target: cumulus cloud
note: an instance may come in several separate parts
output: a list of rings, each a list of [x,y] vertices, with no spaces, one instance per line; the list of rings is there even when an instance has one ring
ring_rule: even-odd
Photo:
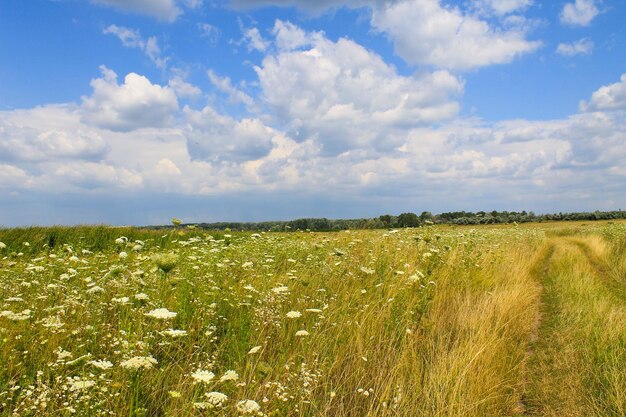
[[[4,190],[19,189],[27,189],[32,187],[35,183],[35,179],[24,170],[16,166],[0,163],[0,190]]]
[[[200,96],[202,93],[201,89],[196,86],[185,81],[183,77],[179,75],[175,75],[174,77],[170,79],[168,83],[168,87],[173,90],[177,97],[184,98],[194,98]]]
[[[244,104],[249,109],[253,109],[255,105],[253,98],[240,89],[234,86],[229,77],[221,77],[212,70],[208,70],[207,75],[211,83],[219,90],[227,95],[231,103],[237,103]]]
[[[125,167],[117,166],[108,162],[73,161],[69,163],[48,162],[40,166],[46,173],[57,181],[63,183],[64,187],[72,187],[77,189],[90,190],[102,188],[116,189],[121,188],[136,188],[141,186],[143,182],[143,178],[139,173]]]
[[[585,112],[622,110],[626,109],[626,73],[621,76],[620,82],[618,82],[607,86],[603,86],[593,93],[589,101],[582,101],[580,104],[580,109]]]
[[[239,120],[218,113],[208,106],[199,111],[185,107],[183,111],[186,127],[183,132],[191,155],[194,159],[200,159],[212,161],[224,161],[239,162],[258,159],[268,154],[272,147],[272,138],[279,134],[258,119],[246,118]]]
[[[289,51],[310,45],[314,42],[316,37],[323,36],[320,34],[311,34],[307,33],[303,30],[290,22],[285,22],[277,19],[272,32],[275,37],[275,43],[277,48],[282,51]]]
[[[575,26],[588,26],[591,22],[599,13],[599,11],[594,1],[595,0],[575,0],[575,3],[566,3],[563,8],[560,14],[560,19],[563,24]]]
[[[248,45],[247,46],[249,51],[255,50],[261,52],[265,52],[269,46],[269,42],[264,39],[257,28],[250,28],[245,30],[242,42]]]
[[[168,57],[163,57],[156,37],[152,36],[145,40],[140,36],[140,31],[112,24],[103,31],[104,34],[112,34],[119,38],[123,46],[131,48],[136,48],[142,50],[147,57],[159,68],[165,68],[169,59]]]
[[[466,70],[490,65],[507,63],[519,56],[534,51],[541,46],[540,42],[527,40],[525,31],[515,28],[508,30],[491,27],[487,22],[465,14],[458,8],[442,6],[438,0],[403,0],[376,8],[372,18],[372,24],[378,30],[387,34],[394,43],[396,53],[409,63],[419,65],[428,65],[455,70]]]
[[[147,78],[135,73],[129,73],[125,78],[123,84],[118,84],[116,73],[102,65],[102,78],[98,78],[91,81],[93,92],[91,96],[83,97],[82,110],[82,121],[87,124],[115,131],[129,131],[145,127],[164,127],[170,125],[178,108],[177,96],[172,89],[151,83]]]
[[[109,148],[99,133],[80,125],[80,115],[76,108],[65,106],[44,106],[26,110],[17,110],[10,112],[0,112],[0,160],[19,161],[35,161],[81,159],[96,160],[102,158]]]
[[[556,50],[557,53],[564,56],[589,55],[593,52],[594,46],[594,42],[590,39],[584,38],[577,41],[570,43],[559,43],[559,44]]]
[[[393,130],[430,124],[451,119],[457,114],[459,104],[452,99],[463,91],[463,82],[445,71],[419,74],[409,77],[401,76],[378,55],[347,39],[341,39],[334,43],[319,33],[303,35],[312,46],[299,50],[289,50],[295,45],[301,45],[302,41],[287,43],[281,35],[287,27],[290,33],[300,33],[293,25],[278,22],[275,32],[282,45],[289,44],[289,48],[267,56],[256,70],[259,78],[264,102],[297,140],[302,141],[314,138],[327,153],[339,153],[357,147],[388,149],[397,145],[397,137]]]
[[[478,8],[480,11],[501,16],[520,11],[528,7],[533,4],[533,0],[479,0],[473,3],[473,7]]]
[[[117,9],[154,17],[160,20],[173,21],[183,12],[176,4],[175,0],[92,0],[94,3],[113,7]],[[187,4],[192,6],[201,4],[197,0],[192,2],[188,0]]]

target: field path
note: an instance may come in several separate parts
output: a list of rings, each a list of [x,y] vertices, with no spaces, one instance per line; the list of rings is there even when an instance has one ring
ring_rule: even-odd
[[[530,341],[525,389],[520,402],[520,416],[626,416],[626,397],[623,392],[626,380],[626,324],[626,287],[610,262],[610,252],[606,242],[596,235],[574,236],[556,236],[549,237],[532,272],[543,288],[540,313],[537,319],[537,328]]]

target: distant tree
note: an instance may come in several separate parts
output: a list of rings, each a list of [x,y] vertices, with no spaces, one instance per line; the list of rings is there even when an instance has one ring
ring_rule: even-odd
[[[392,216],[388,214],[384,215],[379,216],[379,219],[385,227],[390,227],[392,224]]]
[[[416,227],[420,225],[420,220],[418,216],[414,213],[403,213],[398,216],[397,222],[399,227]]]
[[[434,217],[432,213],[428,211],[424,211],[419,215],[421,222],[428,221],[432,221]]]

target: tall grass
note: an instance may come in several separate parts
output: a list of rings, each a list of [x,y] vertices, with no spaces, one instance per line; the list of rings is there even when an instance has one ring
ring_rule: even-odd
[[[619,252],[625,235],[619,225],[571,233],[547,233],[538,227],[499,227],[474,229],[459,227],[329,233],[235,233],[218,236],[190,230],[154,231],[100,227],[0,229],[0,240],[8,246],[0,252],[0,363],[0,415],[39,416],[79,415],[170,416],[209,415],[330,416],[457,416],[572,415],[616,415],[624,409],[620,385],[624,382],[623,300],[612,283],[624,271]],[[215,391],[229,398],[217,405]],[[150,362],[136,369],[127,364]]]

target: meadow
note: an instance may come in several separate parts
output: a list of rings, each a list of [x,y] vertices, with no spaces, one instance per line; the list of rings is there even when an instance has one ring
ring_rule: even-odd
[[[626,416],[626,223],[592,222],[465,227],[440,226],[387,230],[317,233],[298,231],[288,233],[212,232],[182,228],[155,231],[129,228],[99,227],[0,229],[0,416],[589,416]]]

